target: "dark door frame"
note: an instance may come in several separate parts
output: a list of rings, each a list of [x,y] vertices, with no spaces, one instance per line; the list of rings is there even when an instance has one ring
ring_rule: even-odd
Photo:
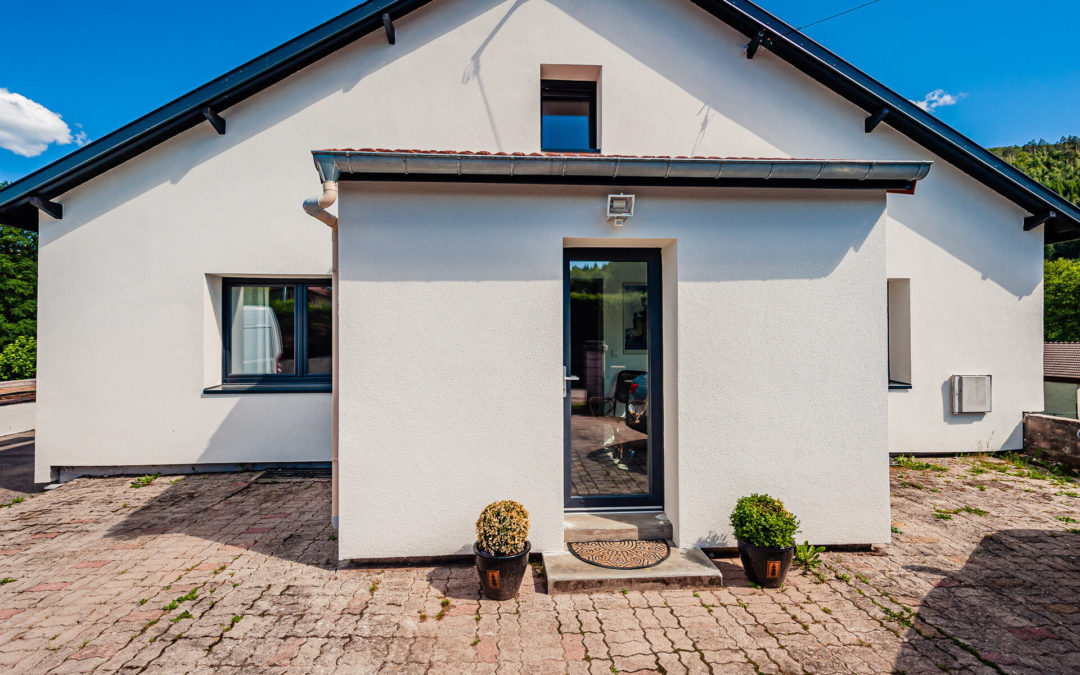
[[[661,250],[657,248],[564,248],[563,263],[563,303],[564,363],[570,375],[570,281],[569,262],[573,260],[586,261],[647,262],[648,342],[648,391],[649,403],[648,420],[650,491],[647,495],[576,496],[572,496],[571,398],[568,394],[564,399],[564,508],[577,510],[628,509],[662,509],[664,505],[663,442],[663,358],[661,260]],[[564,392],[568,391],[564,382]]]

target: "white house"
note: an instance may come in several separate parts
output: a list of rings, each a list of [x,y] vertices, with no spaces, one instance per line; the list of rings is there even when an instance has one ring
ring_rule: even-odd
[[[1074,206],[750,2],[733,0],[371,0],[0,191],[0,221],[41,233],[37,479],[148,466],[181,468],[332,461],[341,558],[429,556],[469,552],[478,510],[498,498],[515,498],[531,510],[534,551],[560,549],[566,510],[634,510],[666,513],[675,543],[684,548],[733,546],[726,518],[738,496],[758,491],[778,496],[802,518],[804,537],[827,545],[889,540],[888,454],[1021,448],[1021,412],[1042,408],[1042,243],[1076,237],[1080,214]]]

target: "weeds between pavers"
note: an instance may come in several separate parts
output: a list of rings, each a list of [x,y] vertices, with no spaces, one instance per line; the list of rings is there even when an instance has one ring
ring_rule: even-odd
[[[138,489],[139,488],[151,485],[160,476],[159,472],[154,474],[149,474],[138,477],[130,483],[130,487]]]

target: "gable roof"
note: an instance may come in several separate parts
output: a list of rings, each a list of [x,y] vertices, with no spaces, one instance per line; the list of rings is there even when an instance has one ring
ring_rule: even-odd
[[[1044,378],[1051,378],[1075,380],[1080,381],[1080,343],[1074,342],[1045,342],[1044,347]]]
[[[113,132],[16,181],[0,191],[0,223],[36,231],[37,213],[32,201],[49,200],[188,129],[216,117],[219,113],[365,35],[383,29],[383,15],[396,20],[432,0],[370,0],[356,7]],[[1080,212],[1079,208],[891,90],[749,0],[691,0],[750,39],[760,39],[763,47],[874,116],[887,109],[884,122],[1034,215],[1026,226],[1046,222],[1045,241],[1049,243],[1080,237]]]

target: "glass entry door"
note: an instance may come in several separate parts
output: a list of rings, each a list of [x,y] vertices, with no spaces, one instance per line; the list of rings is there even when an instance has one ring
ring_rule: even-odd
[[[564,250],[565,498],[566,508],[662,508],[662,459],[663,417],[662,412],[660,255],[658,249],[584,249]]]

